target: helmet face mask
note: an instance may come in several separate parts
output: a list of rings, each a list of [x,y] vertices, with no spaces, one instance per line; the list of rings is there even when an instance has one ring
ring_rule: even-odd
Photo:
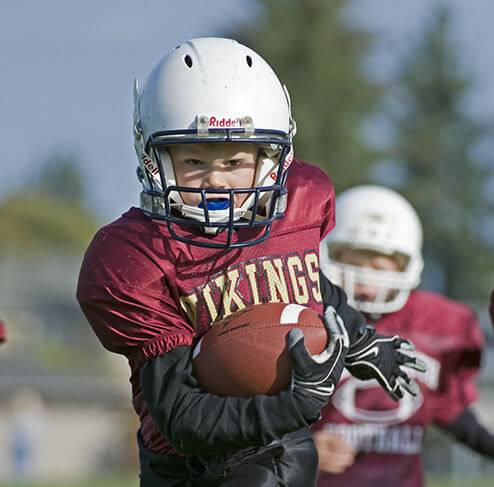
[[[265,61],[248,48],[228,39],[205,38],[189,41],[166,56],[151,73],[142,91],[136,82],[134,93],[135,106],[134,121],[135,146],[139,161],[138,176],[142,184],[141,207],[146,214],[155,219],[166,221],[172,237],[190,244],[215,248],[239,247],[257,244],[268,238],[272,223],[283,216],[286,205],[287,193],[285,186],[288,167],[293,159],[292,138],[295,133],[295,125],[290,113],[290,104],[287,92]],[[248,188],[194,188],[177,184],[168,148],[177,144],[202,144],[253,143],[260,147],[254,184]],[[237,239],[239,229],[252,228],[246,239]],[[200,202],[198,206],[186,205],[187,194]],[[226,232],[223,239],[211,239],[206,236]],[[234,202],[240,199],[245,200],[237,209]]]
[[[422,230],[419,218],[409,203],[399,194],[387,188],[375,186],[361,186],[343,192],[337,199],[337,227],[321,245],[321,269],[336,284],[341,286],[347,294],[349,303],[364,313],[374,317],[398,311],[405,305],[412,290],[419,285],[423,264],[421,252],[422,240]],[[381,259],[394,265],[380,267],[372,264],[371,255]],[[362,260],[349,258],[353,253],[357,255],[361,252]]]
[[[416,271],[407,265],[404,270],[392,271],[376,269],[361,265],[353,265],[331,257],[327,273],[329,278],[344,289],[348,298],[348,302],[362,312],[371,316],[376,316],[397,311],[405,305],[411,291],[418,284],[415,277]],[[372,289],[372,292],[367,294],[359,291],[359,288]]]

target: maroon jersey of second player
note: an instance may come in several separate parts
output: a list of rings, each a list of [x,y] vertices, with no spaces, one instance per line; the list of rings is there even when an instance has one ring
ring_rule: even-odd
[[[4,322],[1,319],[0,322],[0,344],[6,342],[7,338],[6,326]]]
[[[134,408],[139,416],[145,445],[153,451],[164,453],[173,451],[156,427],[144,404],[139,381],[139,371],[146,360],[182,345],[192,345],[195,339],[205,333],[211,324],[246,306],[267,302],[287,302],[305,305],[321,313],[323,308],[319,280],[319,241],[334,227],[334,192],[328,177],[317,167],[298,161],[293,161],[287,181],[288,203],[284,218],[274,222],[269,239],[258,245],[228,250],[209,249],[188,245],[171,238],[166,224],[151,220],[135,207],[98,232],[86,253],[79,278],[77,298],[88,320],[104,346],[109,350],[127,356],[130,366]],[[214,238],[220,239],[225,237],[221,233]]]
[[[474,379],[478,371],[483,343],[483,336],[474,313],[470,308],[432,292],[414,291],[401,311],[385,315],[375,323],[377,330],[386,335],[398,334],[413,341],[417,351],[408,353],[415,354],[427,363],[428,369],[425,374],[410,374],[420,384],[420,392],[416,397],[406,396],[398,402],[392,402],[375,380],[363,382],[344,373],[330,404],[323,412],[323,418],[316,427],[342,436],[358,451],[354,464],[339,476],[321,472],[317,486],[344,487],[398,485],[402,487],[418,487],[423,485],[421,457],[425,429],[432,423],[445,426],[454,421],[478,396]]]

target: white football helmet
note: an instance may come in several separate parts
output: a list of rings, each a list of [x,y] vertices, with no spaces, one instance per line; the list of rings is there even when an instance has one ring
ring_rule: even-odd
[[[320,257],[322,270],[330,280],[344,289],[350,303],[362,312],[373,315],[379,315],[396,311],[402,308],[408,299],[411,290],[419,285],[423,268],[422,247],[422,226],[417,214],[408,201],[396,192],[384,187],[367,185],[352,188],[343,192],[338,196],[336,204],[336,228],[321,242]],[[405,264],[401,272],[377,270],[346,264],[338,260],[339,253],[346,248],[369,250],[388,255],[401,255]],[[355,283],[378,287],[379,291],[373,302],[359,300],[354,291]]]
[[[289,94],[268,64],[255,52],[233,40],[221,38],[199,38],[186,41],[167,54],[151,72],[141,90],[137,79],[134,88],[134,125],[135,147],[139,161],[138,176],[143,186],[141,205],[144,212],[153,218],[166,220],[172,236],[188,243],[210,247],[235,247],[256,244],[267,238],[273,221],[283,216],[287,198],[285,186],[286,172],[293,158],[292,139],[296,131],[296,126],[291,114]],[[253,187],[227,190],[180,187],[176,185],[174,169],[166,146],[173,144],[202,143],[220,143],[224,142],[250,142],[259,144],[262,150],[259,158]],[[175,232],[175,225],[200,227],[208,234],[224,229],[228,231],[225,245],[208,239],[188,238]],[[260,236],[246,242],[232,242],[233,231],[249,227],[264,227]],[[201,193],[202,203],[197,207],[184,204],[182,196],[184,192]],[[234,196],[239,192],[249,195],[240,208],[234,208]],[[218,206],[213,199],[222,200]]]

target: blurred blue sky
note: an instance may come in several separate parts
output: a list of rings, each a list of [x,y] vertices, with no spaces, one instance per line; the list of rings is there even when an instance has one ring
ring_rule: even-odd
[[[131,137],[132,85],[135,75],[143,78],[164,53],[186,38],[219,34],[239,23],[252,21],[258,11],[255,0],[223,0],[209,1],[151,0],[139,2],[126,0],[105,0],[101,2],[49,0],[5,0],[0,3],[0,108],[1,112],[0,131],[0,197],[19,186],[52,152],[68,151],[79,155],[88,184],[90,205],[101,213],[102,220],[112,219],[137,201],[139,188],[135,176],[135,160]],[[468,69],[472,70],[478,82],[478,88],[471,100],[471,109],[486,116],[494,116],[494,31],[491,26],[494,15],[494,3],[489,0],[451,0],[446,2],[454,7],[458,47]],[[357,22],[382,35],[382,41],[372,61],[373,72],[386,75],[420,31],[432,6],[442,0],[414,0],[410,3],[391,0],[356,0],[348,15]]]

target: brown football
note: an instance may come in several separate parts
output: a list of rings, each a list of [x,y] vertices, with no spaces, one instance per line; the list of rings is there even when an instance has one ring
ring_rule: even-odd
[[[247,307],[214,324],[196,345],[193,354],[194,374],[206,391],[222,396],[232,396],[249,397],[261,394],[276,394],[288,386],[293,366],[291,357],[286,347],[285,336],[294,327],[302,329],[305,337],[305,344],[311,354],[321,353],[326,346],[328,337],[325,327],[318,313],[306,307],[297,304],[271,303]]]

